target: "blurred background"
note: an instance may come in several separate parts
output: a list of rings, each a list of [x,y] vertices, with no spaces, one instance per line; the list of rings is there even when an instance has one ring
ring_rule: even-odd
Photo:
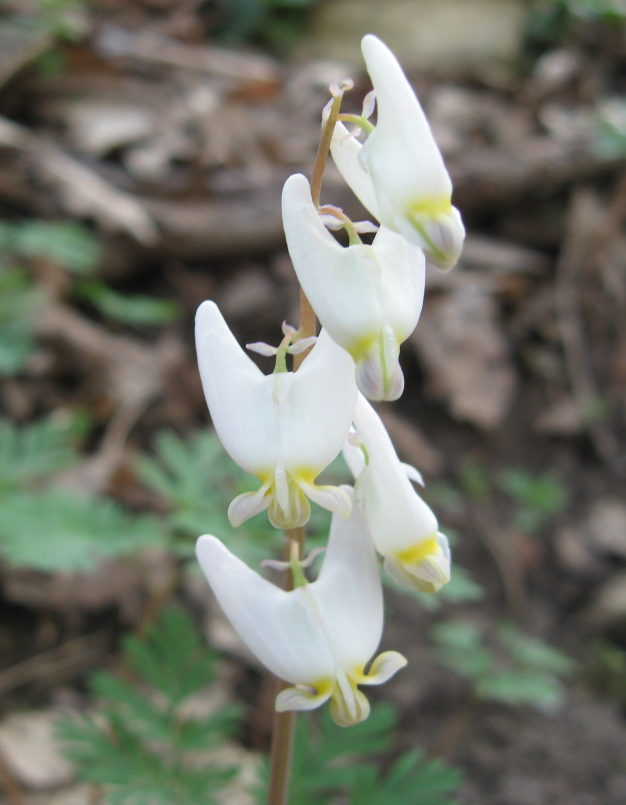
[[[192,559],[195,537],[213,532],[253,566],[280,550],[280,540],[261,515],[234,533],[225,518],[228,502],[256,484],[224,455],[210,428],[191,340],[195,308],[206,298],[216,299],[240,342],[278,342],[282,319],[297,325],[298,285],[284,244],[279,197],[288,174],[312,170],[329,81],[350,76],[356,81],[343,109],[357,113],[370,86],[360,61],[359,38],[374,31],[396,52],[419,96],[449,168],[468,233],[461,264],[448,275],[429,271],[423,317],[401,353],[407,389],[398,403],[378,407],[402,458],[424,473],[427,499],[454,545],[454,579],[435,597],[406,594],[388,586],[384,648],[400,648],[410,666],[373,695],[371,720],[342,733],[322,713],[299,722],[293,805],[622,805],[626,800],[626,113],[626,4],[619,0],[41,0],[4,0],[0,12],[0,781],[3,805],[197,805],[198,801],[242,805],[263,801],[273,686],[222,617]],[[329,163],[321,200],[342,207],[356,220],[367,216]],[[316,509],[310,545],[321,543],[329,520]],[[344,479],[339,461],[328,474]]]

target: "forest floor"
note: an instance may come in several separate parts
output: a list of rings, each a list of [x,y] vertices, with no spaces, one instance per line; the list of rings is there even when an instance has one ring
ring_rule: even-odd
[[[624,805],[626,794],[626,175],[625,33],[598,24],[580,27],[522,71],[411,75],[450,171],[468,234],[460,265],[447,275],[429,269],[423,317],[401,353],[407,388],[399,403],[378,407],[403,460],[418,467],[426,481],[425,496],[454,540],[454,561],[463,571],[453,593],[433,607],[389,590],[384,648],[402,648],[409,668],[372,697],[398,706],[398,746],[444,757],[464,771],[460,801],[473,805]],[[5,270],[19,271],[31,299],[22,320],[0,307],[0,316],[28,341],[23,358],[7,358],[0,387],[1,418],[25,426],[50,415],[73,424],[79,456],[75,464],[54,474],[55,488],[110,498],[131,513],[164,516],[172,508],[137,469],[137,456],[154,455],[156,435],[169,428],[186,439],[209,423],[192,343],[193,315],[203,299],[216,300],[240,342],[277,340],[281,321],[297,322],[298,288],[281,231],[280,194],[287,175],[312,170],[329,82],[345,76],[345,66],[325,60],[283,61],[251,48],[207,47],[198,3],[177,11],[168,5],[94,4],[76,41],[53,44],[55,30],[17,24],[12,4],[0,22],[0,113],[0,238]],[[172,597],[187,604],[227,659],[229,694],[249,708],[241,735],[247,752],[267,751],[270,725],[267,685],[220,618],[197,576],[180,574],[180,557],[164,547],[149,547],[131,561],[106,555],[88,569],[55,567],[54,558],[31,559],[50,524],[46,508],[20,520],[24,540],[2,489],[10,470],[0,468],[0,693],[0,775],[8,805],[92,802],[49,746],[50,720],[60,708],[89,706],[84,677],[99,666],[118,667],[120,635],[139,630]],[[469,677],[437,663],[434,632],[441,622],[468,624],[504,668],[509,661],[497,628],[508,623],[575,660],[561,705],[508,704],[480,691]],[[70,219],[86,222],[97,242],[72,231],[32,244],[21,223]],[[358,219],[367,217],[330,164],[321,196]],[[346,98],[346,110],[359,112],[368,77],[354,73],[355,88]],[[29,771],[29,757],[55,755]]]

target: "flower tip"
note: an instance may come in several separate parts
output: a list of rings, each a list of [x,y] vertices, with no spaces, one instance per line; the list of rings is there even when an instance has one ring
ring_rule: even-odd
[[[283,204],[300,203],[303,201],[310,202],[311,198],[310,184],[307,178],[302,174],[292,174],[286,179],[282,192]]]
[[[222,316],[217,305],[213,300],[206,300],[201,303],[196,312],[195,320],[196,326],[200,326],[208,324],[213,320]]]
[[[451,556],[448,541],[444,534],[439,533],[435,536],[399,554],[385,556],[384,567],[395,582],[403,586],[408,586],[421,592],[433,593],[437,592],[450,580],[451,572]]]
[[[361,41],[361,47],[364,58],[366,60],[371,57],[381,53],[392,55],[395,60],[395,58],[390,49],[375,35],[370,33],[364,36]]]
[[[368,399],[372,401],[395,401],[401,396],[404,389],[404,377],[401,369],[397,361],[392,371],[385,374],[380,354],[375,351],[362,360],[357,362],[356,369],[356,380],[359,391]]]
[[[449,212],[443,215],[428,217],[423,217],[409,214],[408,219],[414,231],[412,240],[424,249],[429,263],[443,271],[448,271],[456,265],[461,254],[465,236],[465,230],[458,208],[450,207]],[[408,237],[410,233],[405,233]]]

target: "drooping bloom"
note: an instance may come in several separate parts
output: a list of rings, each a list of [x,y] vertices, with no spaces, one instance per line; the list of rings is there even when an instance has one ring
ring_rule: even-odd
[[[287,593],[254,572],[213,536],[201,536],[197,544],[198,560],[223,610],[244,643],[272,673],[294,686],[281,691],[276,701],[276,710],[310,710],[331,699],[331,716],[342,727],[363,721],[369,714],[369,702],[357,685],[382,684],[407,662],[398,652],[388,651],[375,658],[367,675],[364,669],[378,647],[383,628],[383,604],[381,584],[374,547],[360,512],[354,507],[348,521],[333,517],[327,551],[317,580]],[[353,490],[345,486],[347,495]]]
[[[446,269],[453,267],[459,258],[465,233],[459,212],[451,203],[452,183],[422,108],[393,53],[374,35],[369,34],[362,40],[362,51],[376,94],[378,109],[377,124],[362,146],[340,122],[335,128],[331,148],[333,159],[344,178],[367,209],[383,224],[424,249],[430,261],[439,268]]]
[[[404,380],[398,359],[400,344],[413,332],[421,312],[424,294],[425,260],[422,250],[385,227],[379,229],[372,245],[358,244],[343,247],[325,227],[312,200],[308,181],[302,174],[295,174],[288,179],[283,189],[283,222],[288,246],[297,276],[322,325],[337,344],[349,352],[357,365],[356,376],[359,389],[371,400],[395,400],[402,394]]]
[[[353,360],[323,330],[311,352],[304,360],[297,373],[281,371],[265,376],[238,344],[214,302],[206,301],[199,308],[196,317],[196,344],[202,384],[215,430],[231,458],[244,469],[261,480],[262,485],[256,492],[244,493],[233,500],[229,508],[229,517],[234,527],[269,507],[270,522],[278,528],[292,528],[305,524],[311,514],[308,498],[346,518],[352,505],[345,492],[337,487],[314,485],[315,478],[338,454],[349,430],[357,393]]]
[[[401,463],[381,419],[364,397],[359,395],[354,416],[356,436],[364,448],[348,443],[344,448],[344,455],[356,479],[355,500],[364,513],[377,550],[384,558],[385,569],[396,582],[426,592],[435,592],[449,581],[451,556],[447,538],[438,531],[437,519],[430,508],[415,491],[409,479],[421,482],[421,478],[415,469]]]

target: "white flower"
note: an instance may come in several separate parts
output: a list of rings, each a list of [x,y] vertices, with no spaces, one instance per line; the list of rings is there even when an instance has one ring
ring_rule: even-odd
[[[422,108],[393,53],[374,34],[363,37],[362,51],[376,94],[378,109],[377,124],[363,146],[353,137],[349,137],[346,127],[339,122],[335,128],[331,148],[333,159],[344,178],[368,210],[383,224],[424,249],[430,261],[439,268],[446,269],[453,267],[459,258],[465,233],[459,212],[451,203],[452,183]]]
[[[398,652],[385,652],[376,658],[367,674],[364,669],[378,647],[383,628],[383,605],[381,585],[375,552],[361,514],[354,508],[350,519],[346,521],[333,517],[327,552],[317,581],[285,592],[258,575],[231,553],[213,536],[201,536],[197,544],[198,560],[223,610],[244,643],[273,674],[295,686],[281,691],[276,701],[276,710],[309,710],[317,707],[330,698],[332,718],[341,726],[356,724],[369,715],[369,702],[357,686],[361,684],[382,684],[407,662]]]
[[[398,361],[400,344],[410,335],[417,323],[422,307],[424,294],[425,260],[422,250],[385,227],[380,227],[372,245],[356,244],[344,248],[326,229],[312,201],[309,183],[303,175],[297,174],[288,178],[283,191],[283,222],[289,251],[301,286],[322,324],[334,341],[350,353],[357,365],[357,385],[370,400],[395,400],[402,394],[404,379]]]
[[[199,307],[196,317],[196,342],[201,379],[214,427],[227,452],[238,465],[261,480],[262,485],[256,492],[244,493],[233,500],[229,508],[229,518],[235,526],[269,507],[270,522],[278,528],[292,528],[305,524],[311,514],[308,498],[346,518],[350,513],[351,503],[345,492],[334,486],[315,486],[314,479],[338,454],[349,430],[357,392],[352,358],[323,331],[297,372],[278,372],[265,376],[240,347],[214,302],[206,301]]]
[[[447,538],[438,531],[437,519],[430,508],[415,491],[409,478],[421,483],[421,477],[415,469],[400,462],[387,432],[380,418],[364,397],[359,395],[354,416],[356,433],[344,447],[344,455],[356,479],[355,496],[357,503],[363,510],[377,550],[384,558],[385,569],[397,583],[410,586],[425,592],[435,592],[449,581],[451,556]],[[353,446],[359,439],[364,448]]]

